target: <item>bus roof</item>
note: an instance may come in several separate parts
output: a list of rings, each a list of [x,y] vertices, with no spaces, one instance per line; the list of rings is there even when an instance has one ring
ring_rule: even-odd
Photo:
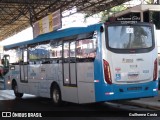
[[[55,31],[48,33],[40,35],[33,39],[26,41],[13,44],[4,46],[4,49],[10,49],[26,45],[30,45],[35,43],[44,42],[48,40],[52,40],[56,39],[70,36],[74,35],[81,34],[94,31],[96,30],[100,30],[100,26],[103,24],[101,23],[97,24],[96,24],[85,27],[75,27],[63,29],[56,31]]]

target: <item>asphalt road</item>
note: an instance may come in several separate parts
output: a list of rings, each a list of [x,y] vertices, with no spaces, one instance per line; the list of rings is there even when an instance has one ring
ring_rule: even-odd
[[[145,111],[145,113],[148,112],[150,113],[155,112],[149,109],[126,105],[119,104],[114,102],[114,103],[109,102],[98,104],[78,104],[68,103],[64,103],[63,106],[57,107],[53,105],[50,99],[46,98],[39,97],[31,95],[25,94],[23,98],[21,99],[15,99],[15,97],[13,93],[13,91],[5,90],[0,90],[0,111],[3,112],[5,111],[10,112],[15,112],[19,113],[19,112],[23,113],[27,112],[38,113],[42,113],[43,116],[50,117],[65,117],[63,116],[72,117],[94,117],[95,120],[100,119],[98,118],[96,117],[103,117],[101,120],[104,120],[104,117],[122,117],[126,117],[130,116],[127,114],[132,113]]]
[[[65,102],[62,106],[58,107],[53,105],[51,100],[48,98],[37,97],[37,96],[25,94],[22,99],[16,99],[13,93],[13,91],[8,91],[4,90],[6,91],[0,91],[0,111],[120,111],[123,109],[118,107],[118,108],[110,103],[92,104],[79,104],[69,103]],[[125,107],[123,110],[126,111]]]

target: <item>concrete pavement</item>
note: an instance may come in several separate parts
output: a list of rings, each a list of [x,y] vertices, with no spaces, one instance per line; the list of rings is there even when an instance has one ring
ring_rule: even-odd
[[[139,106],[145,108],[149,108],[155,110],[160,110],[160,89],[159,92],[158,96],[150,98],[143,98],[136,100],[129,100],[125,101],[125,100],[117,102],[120,103],[128,105]],[[15,98],[14,94],[12,90],[0,90],[0,95],[1,99],[0,100],[12,99],[16,99]],[[4,95],[6,96],[1,96]]]
[[[140,106],[146,108],[150,108],[156,110],[160,110],[160,89],[158,95],[158,96],[150,98],[142,98],[137,100],[133,100],[120,102],[121,103],[131,105]]]

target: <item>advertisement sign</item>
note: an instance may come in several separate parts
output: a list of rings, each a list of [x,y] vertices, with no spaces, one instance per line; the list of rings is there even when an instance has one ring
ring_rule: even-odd
[[[3,46],[0,45],[0,53],[3,53]]]
[[[35,23],[34,22],[33,29],[33,36],[34,38],[41,34],[42,34],[46,33],[51,32],[58,29],[62,27],[61,16],[61,11],[59,10],[55,12],[54,12],[51,14],[38,21]]]

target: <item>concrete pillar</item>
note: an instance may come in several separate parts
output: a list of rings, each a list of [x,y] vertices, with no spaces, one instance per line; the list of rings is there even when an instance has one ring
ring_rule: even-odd
[[[144,19],[143,20],[144,15],[143,17],[143,11],[140,12],[140,18],[142,23]]]

